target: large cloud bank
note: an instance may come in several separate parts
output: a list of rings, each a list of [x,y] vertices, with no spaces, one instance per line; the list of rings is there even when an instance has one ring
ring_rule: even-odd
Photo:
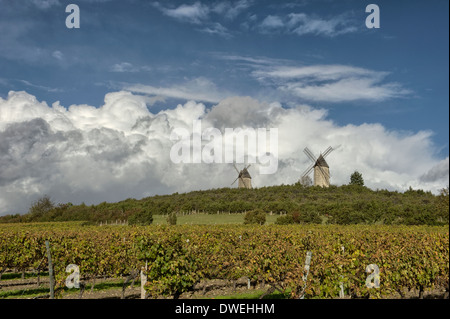
[[[0,98],[0,214],[26,212],[31,202],[46,193],[56,202],[66,202],[94,204],[104,201],[119,201],[130,197],[139,198],[152,195],[212,188],[229,187],[236,174],[231,164],[174,164],[170,158],[170,151],[175,142],[169,139],[174,128],[192,129],[192,122],[200,118],[203,127],[228,128],[278,128],[278,171],[272,175],[259,175],[256,163],[250,169],[254,187],[295,183],[310,163],[302,150],[308,146],[316,155],[330,146],[340,146],[326,158],[330,167],[332,185],[348,184],[350,174],[356,170],[362,173],[367,187],[402,191],[410,187],[436,192],[447,185],[449,176],[448,158],[440,159],[435,157],[430,132],[403,133],[386,130],[381,124],[371,124],[338,126],[327,118],[326,111],[302,105],[287,110],[277,103],[267,104],[248,97],[229,97],[211,108],[193,101],[153,114],[146,105],[147,97],[123,91],[106,94],[104,106],[72,105],[66,108],[55,102],[50,106],[27,93],[10,91],[6,99]]]

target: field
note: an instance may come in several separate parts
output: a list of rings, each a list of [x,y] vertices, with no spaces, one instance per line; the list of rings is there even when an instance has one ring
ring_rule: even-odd
[[[168,226],[162,216],[155,217],[153,226],[85,226],[80,222],[12,224],[0,224],[0,298],[49,298],[49,272],[45,241],[49,242],[55,278],[55,298],[141,298],[139,272],[143,268],[147,282],[144,286],[147,298],[300,298],[389,298],[448,297],[449,267],[449,226],[323,225],[273,225],[276,216],[267,215],[268,225],[242,225],[243,215],[231,214],[203,216],[199,214],[179,216],[178,225]],[[79,266],[81,289],[66,287],[66,279],[71,274],[65,271],[69,263]],[[309,273],[305,272],[305,259],[308,252],[312,253]],[[370,264],[376,265],[380,272],[365,271]],[[379,287],[367,288],[376,284],[379,275]],[[198,225],[198,217],[205,225]]]
[[[177,220],[177,224],[182,225],[213,225],[236,224],[243,224],[245,213],[221,214],[214,214],[198,213],[196,214],[178,214]],[[166,225],[167,223],[166,216],[162,215],[154,215],[153,224],[160,225]],[[280,215],[276,214],[271,215],[267,214],[266,219],[266,225],[274,224],[276,220]]]

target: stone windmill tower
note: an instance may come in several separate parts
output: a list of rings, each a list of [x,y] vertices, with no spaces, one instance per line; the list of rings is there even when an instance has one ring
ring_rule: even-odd
[[[239,171],[236,166],[236,165],[233,164],[234,167],[238,174],[238,176],[235,180],[231,185],[233,185],[238,179],[238,188],[244,188],[251,189],[252,187],[251,181],[251,177],[248,171],[248,169],[251,165],[246,166],[243,170]]]
[[[305,153],[312,162],[311,166],[302,174],[302,178],[306,176],[314,169],[314,186],[329,187],[330,185],[330,173],[329,166],[325,160],[325,157],[331,153],[334,149],[330,145],[325,151],[322,155],[321,153],[317,159],[308,148],[303,149]]]

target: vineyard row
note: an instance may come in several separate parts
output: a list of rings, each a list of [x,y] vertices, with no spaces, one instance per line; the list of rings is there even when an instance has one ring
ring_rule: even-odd
[[[322,225],[294,226],[247,226],[241,225],[205,226],[199,225],[193,226],[101,227],[23,227],[15,226],[0,226],[0,274],[9,269],[47,271],[46,239],[50,242],[57,286],[63,286],[67,276],[66,267],[71,264],[77,265],[83,277],[119,277],[128,275],[148,264],[146,289],[149,297],[166,296],[177,296],[190,289],[202,279],[217,279],[236,280],[243,277],[273,285],[281,290],[289,291],[292,297],[319,298],[335,298],[342,292],[353,297],[382,297],[409,289],[421,290],[445,287],[448,292],[449,274],[449,233],[447,227],[409,226],[328,226]],[[380,288],[370,288],[366,286],[367,273],[365,268],[372,263],[379,268]],[[312,252],[309,273],[305,281],[305,258],[308,251]]]

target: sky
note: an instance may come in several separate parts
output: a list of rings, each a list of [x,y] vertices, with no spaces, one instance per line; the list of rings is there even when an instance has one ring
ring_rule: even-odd
[[[26,213],[32,202],[46,194],[56,203],[95,204],[154,195],[231,186],[236,174],[231,163],[174,163],[169,154],[175,142],[169,137],[177,127],[192,131],[192,121],[201,120],[203,128],[278,128],[278,170],[273,174],[259,174],[257,162],[249,169],[254,187],[296,183],[311,162],[302,150],[307,147],[317,156],[331,146],[336,149],[327,156],[333,186],[348,184],[351,173],[359,170],[369,188],[403,191],[410,187],[437,193],[449,184],[449,4],[448,0],[416,1],[307,0],[293,1],[246,0],[214,1],[66,0],[0,0],[0,215]],[[366,6],[373,3],[379,7],[380,28],[366,28]],[[79,7],[80,28],[68,28],[66,6],[72,3]]]

